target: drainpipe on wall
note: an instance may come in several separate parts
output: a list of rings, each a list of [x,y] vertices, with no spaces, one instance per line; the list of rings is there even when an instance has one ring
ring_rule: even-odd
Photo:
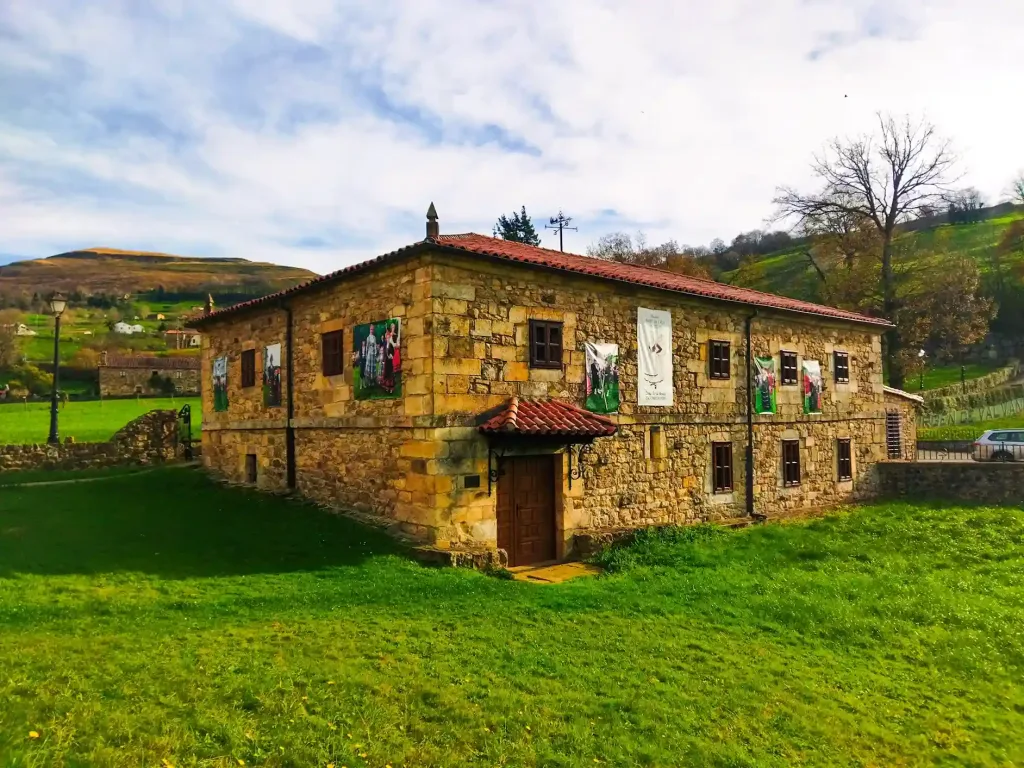
[[[295,436],[293,424],[294,414],[293,357],[293,314],[290,306],[282,304],[284,310],[286,314],[287,392],[286,438],[286,459],[287,487],[293,490],[296,486],[296,475]]]
[[[752,354],[751,330],[753,318],[757,315],[756,311],[747,317],[745,323],[745,340],[747,391],[746,401],[747,439],[745,454],[745,503],[747,516],[752,518],[756,517],[754,505],[754,446],[753,413],[754,384]]]

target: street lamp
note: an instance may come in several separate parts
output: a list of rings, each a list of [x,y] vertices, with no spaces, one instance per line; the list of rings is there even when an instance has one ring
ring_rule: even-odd
[[[925,350],[921,349],[919,352],[918,356],[921,362],[920,367],[920,373],[919,390],[923,390],[923,383],[925,366],[926,366],[925,360],[927,356]]]
[[[59,337],[61,316],[65,310],[67,301],[60,293],[54,293],[49,302],[49,307],[55,319],[54,350],[54,363],[51,405],[50,431],[47,443],[55,445],[59,444],[58,425],[58,396],[59,374]]]

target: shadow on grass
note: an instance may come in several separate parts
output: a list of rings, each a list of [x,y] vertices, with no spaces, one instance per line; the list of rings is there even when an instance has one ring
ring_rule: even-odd
[[[169,468],[91,482],[35,487],[0,488],[0,577],[26,573],[54,575],[141,572],[168,578],[207,577],[320,570],[328,568],[359,565],[372,556],[401,553],[399,546],[385,534],[313,507],[250,490],[224,487],[207,478],[201,471],[185,468]]]

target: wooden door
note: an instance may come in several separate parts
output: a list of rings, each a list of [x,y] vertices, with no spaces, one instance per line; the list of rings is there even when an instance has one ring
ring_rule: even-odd
[[[507,551],[510,567],[526,565],[554,559],[556,555],[555,540],[555,476],[553,455],[505,459],[502,464],[503,474],[499,477],[497,495],[498,547]]]

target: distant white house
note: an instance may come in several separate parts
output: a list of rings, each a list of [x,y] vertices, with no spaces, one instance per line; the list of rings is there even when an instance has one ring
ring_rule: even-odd
[[[22,323],[17,324],[16,333],[17,336],[34,336],[38,335],[36,331]]]
[[[131,325],[122,321],[116,322],[113,327],[113,332],[126,335],[131,335],[137,333],[143,333],[144,329],[142,325],[137,324]]]

